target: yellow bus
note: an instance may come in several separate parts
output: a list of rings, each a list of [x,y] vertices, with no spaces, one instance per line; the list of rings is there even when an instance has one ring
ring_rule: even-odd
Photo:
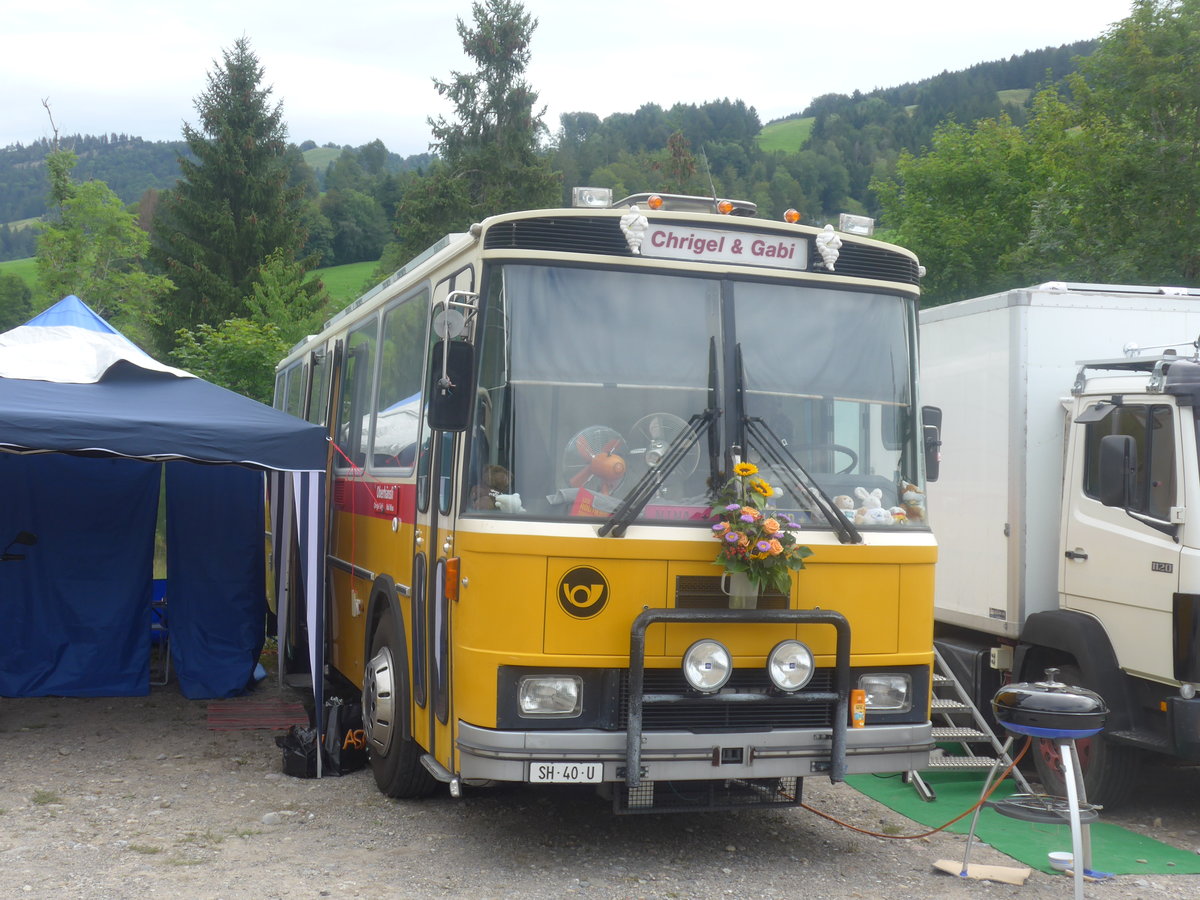
[[[931,747],[932,590],[936,547],[924,514],[924,486],[936,428],[923,422],[917,395],[917,310],[921,269],[913,253],[869,238],[861,220],[846,216],[840,230],[758,218],[753,203],[648,193],[613,202],[608,191],[576,188],[573,207],[496,215],[442,240],[334,317],[278,364],[276,406],[328,426],[331,444],[326,676],[361,693],[371,765],[380,791],[397,798],[496,782],[593,784],[618,813],[798,804],[804,777],[924,769]],[[735,471],[754,470],[770,516],[812,552],[784,586],[746,597],[718,559],[715,495]]]

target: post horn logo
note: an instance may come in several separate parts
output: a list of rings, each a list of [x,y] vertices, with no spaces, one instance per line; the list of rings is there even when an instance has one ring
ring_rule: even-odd
[[[563,610],[569,615],[578,618],[589,618],[598,614],[605,606],[609,597],[609,587],[606,579],[598,570],[582,565],[565,572],[558,585],[558,601]]]

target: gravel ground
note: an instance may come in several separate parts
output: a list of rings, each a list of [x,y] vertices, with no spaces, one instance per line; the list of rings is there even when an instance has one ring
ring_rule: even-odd
[[[109,898],[535,898],[891,898],[1066,898],[1074,895],[1070,878],[1035,871],[1023,886],[961,879],[934,871],[937,859],[961,859],[964,837],[942,833],[918,840],[892,840],[856,833],[799,808],[691,815],[617,817],[591,791],[509,787],[470,790],[458,801],[443,793],[423,802],[390,801],[377,793],[369,771],[315,781],[281,775],[281,755],[269,730],[216,732],[207,727],[206,702],[185,700],[172,684],[143,698],[41,698],[0,701],[0,897]],[[1163,766],[1148,770],[1145,789],[1134,807],[1104,818],[1190,851],[1200,849],[1200,769]],[[845,786],[809,778],[804,802],[864,829],[891,834],[916,834],[924,829]],[[1200,898],[1200,875],[1130,876],[1086,887],[1087,898]],[[1015,867],[1015,861],[985,846],[973,852],[972,862]],[[257,695],[301,699],[267,680]]]

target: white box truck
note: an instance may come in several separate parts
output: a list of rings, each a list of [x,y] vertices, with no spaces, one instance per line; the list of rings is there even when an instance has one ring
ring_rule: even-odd
[[[941,460],[938,480],[928,486],[928,514],[940,545],[936,576],[936,644],[981,711],[1004,681],[1041,681],[1048,667],[1060,669],[1059,680],[1096,690],[1110,707],[1105,729],[1098,738],[1079,742],[1088,798],[1097,803],[1117,804],[1135,788],[1139,761],[1147,750],[1200,762],[1200,473],[1197,430],[1200,405],[1200,290],[1051,283],[927,309],[921,313],[922,402],[941,409]],[[1065,793],[1054,741],[1041,739],[1034,751],[1040,780],[1050,793]]]

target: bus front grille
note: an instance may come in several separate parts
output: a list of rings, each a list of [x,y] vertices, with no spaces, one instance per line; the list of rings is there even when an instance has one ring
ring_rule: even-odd
[[[646,669],[644,675],[644,694],[677,694],[680,699],[670,703],[645,704],[642,713],[642,731],[667,731],[722,732],[831,727],[835,703],[806,701],[803,696],[809,692],[829,692],[833,690],[833,669],[817,669],[808,685],[794,696],[782,695],[772,690],[764,670],[735,670],[724,689],[735,693],[760,695],[760,702],[723,702],[690,690],[679,669]],[[629,685],[628,673],[622,673],[619,713],[620,728],[625,729],[628,723]]]

